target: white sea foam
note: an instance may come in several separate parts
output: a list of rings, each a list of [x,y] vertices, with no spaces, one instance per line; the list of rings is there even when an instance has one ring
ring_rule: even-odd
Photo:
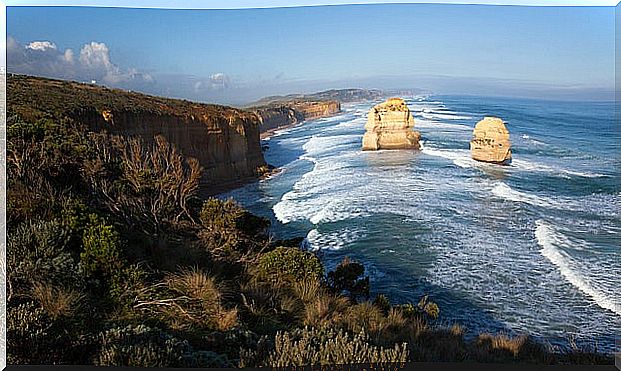
[[[470,157],[469,151],[465,150],[445,149],[439,149],[431,147],[426,146],[422,146],[421,149],[422,153],[426,154],[431,156],[440,157],[450,160],[456,165],[463,168],[469,168],[475,166],[476,162]]]
[[[357,228],[345,228],[336,232],[326,233],[321,233],[317,228],[310,230],[306,237],[307,245],[311,251],[326,250],[338,250],[351,243],[364,237],[364,230]]]
[[[591,298],[601,307],[611,311],[618,315],[621,315],[621,304],[618,297],[614,298],[603,292],[595,288],[593,284],[576,268],[572,258],[565,252],[561,249],[567,244],[567,239],[556,231],[554,227],[542,220],[537,220],[535,234],[538,243],[541,247],[541,254],[557,267],[562,276],[575,287]]]
[[[565,178],[569,175],[592,178],[607,177],[607,175],[599,173],[583,172],[568,169],[560,167],[546,165],[542,163],[528,161],[528,160],[513,158],[510,166],[520,170],[528,171],[533,172],[546,172],[560,174],[558,173],[565,174]]]
[[[450,129],[463,131],[464,130],[471,130],[472,127],[463,124],[459,124],[449,123],[438,121],[416,118],[415,121],[415,129],[419,128],[442,129]]]
[[[526,193],[515,190],[504,183],[500,182],[492,189],[492,193],[498,197],[515,202],[520,202],[538,206],[543,207],[557,207],[560,205],[553,201],[540,197],[536,195]]]
[[[425,113],[427,119],[428,118],[432,119],[449,120],[469,120],[473,118],[469,116],[467,116],[459,115],[453,112],[449,111],[439,113],[433,110],[429,113]]]

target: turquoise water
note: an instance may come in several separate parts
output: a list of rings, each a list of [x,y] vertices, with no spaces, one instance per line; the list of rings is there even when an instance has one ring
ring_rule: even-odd
[[[618,147],[621,142],[621,128],[614,125],[614,103],[578,103],[454,96],[420,96],[406,100],[415,117],[415,129],[422,133],[423,150],[362,152],[360,148],[368,109],[376,102],[344,105],[342,115],[310,122],[278,132],[266,142],[266,161],[283,169],[278,175],[227,193],[253,212],[272,219],[274,234],[279,238],[306,236],[308,248],[318,251],[329,269],[335,266],[345,255],[366,263],[374,292],[388,293],[393,302],[415,301],[426,292],[440,305],[442,321],[465,324],[470,334],[484,331],[531,334],[557,344],[565,344],[568,336],[576,336],[578,340],[596,341],[601,351],[613,350],[615,334],[621,334],[621,295],[619,288],[621,266],[619,202],[621,198]],[[513,145],[513,163],[509,166],[478,163],[469,158],[469,143],[474,125],[487,114],[505,119]]]

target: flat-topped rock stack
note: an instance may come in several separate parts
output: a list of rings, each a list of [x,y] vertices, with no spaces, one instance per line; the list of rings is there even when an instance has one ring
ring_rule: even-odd
[[[407,105],[403,99],[399,98],[391,98],[386,101],[376,105],[370,109],[365,127],[366,131],[363,138],[362,145],[362,150],[399,149],[420,149],[420,133],[412,130],[414,123],[414,119]]]
[[[509,137],[509,133],[502,119],[494,117],[486,117],[476,124],[473,134],[473,138],[470,142],[471,156],[474,160],[500,164],[509,164],[512,158],[511,147],[511,143]]]

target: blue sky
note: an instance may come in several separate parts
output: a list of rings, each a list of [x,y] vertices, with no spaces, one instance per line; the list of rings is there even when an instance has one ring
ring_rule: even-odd
[[[262,9],[214,10],[137,9],[77,7],[11,7],[7,9],[7,66],[10,71],[89,81],[155,94],[221,103],[240,104],[268,95],[347,87],[402,88],[419,88],[442,94],[477,94],[559,99],[611,99],[614,91],[614,7],[543,7],[401,4],[381,4]]]

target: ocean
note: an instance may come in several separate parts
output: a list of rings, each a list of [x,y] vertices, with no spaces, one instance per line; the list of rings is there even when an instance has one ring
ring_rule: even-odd
[[[621,129],[614,119],[614,102],[558,102],[521,99],[429,95],[405,99],[415,118],[415,129],[422,134],[422,151],[360,151],[367,111],[375,102],[344,104],[342,114],[278,131],[264,142],[266,162],[283,169],[279,174],[219,196],[232,197],[252,212],[272,219],[272,233],[278,238],[306,236],[307,247],[317,252],[330,270],[346,256],[364,263],[370,276],[372,294],[385,293],[393,303],[416,302],[425,293],[440,306],[441,324],[461,323],[470,336],[482,332],[517,334],[526,333],[555,345],[567,345],[570,338],[608,352],[613,350],[615,337],[621,335],[621,276],[620,159]],[[469,142],[475,124],[485,116],[496,116],[506,120],[512,143],[513,159],[511,166],[480,163],[470,159]]]

